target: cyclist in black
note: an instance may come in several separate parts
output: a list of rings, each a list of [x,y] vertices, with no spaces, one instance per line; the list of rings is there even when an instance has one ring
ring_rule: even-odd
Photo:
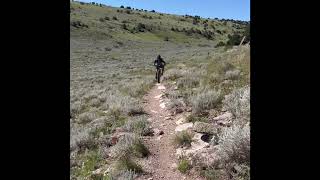
[[[165,67],[166,63],[162,58],[160,55],[158,55],[156,60],[154,62],[154,67],[155,65],[157,69],[160,68],[161,68],[161,75],[163,75],[164,69],[164,65]]]

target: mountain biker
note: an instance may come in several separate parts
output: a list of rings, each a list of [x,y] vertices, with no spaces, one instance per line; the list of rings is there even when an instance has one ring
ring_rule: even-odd
[[[165,67],[166,63],[162,58],[160,55],[158,55],[156,60],[154,62],[154,67],[155,65],[157,69],[160,68],[161,68],[161,75],[163,75],[164,69],[164,65]]]

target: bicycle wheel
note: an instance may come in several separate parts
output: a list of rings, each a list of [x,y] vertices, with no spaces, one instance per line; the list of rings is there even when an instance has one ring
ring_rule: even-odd
[[[158,68],[157,73],[157,82],[160,83],[160,78],[161,74],[160,70],[161,72],[160,68]]]

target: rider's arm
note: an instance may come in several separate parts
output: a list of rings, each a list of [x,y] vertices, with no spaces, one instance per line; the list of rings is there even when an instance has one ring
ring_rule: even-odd
[[[167,63],[163,60],[162,60],[164,64],[165,66],[166,64]]]

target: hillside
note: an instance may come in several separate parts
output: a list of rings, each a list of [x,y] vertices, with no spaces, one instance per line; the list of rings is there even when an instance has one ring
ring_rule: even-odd
[[[71,130],[70,145],[71,179],[169,179],[173,176],[177,179],[248,179],[250,159],[248,151],[250,112],[249,100],[250,68],[250,46],[246,45],[241,47],[223,46],[228,42],[236,46],[240,38],[230,41],[231,35],[237,34],[241,37],[247,33],[248,22],[212,19],[204,19],[200,17],[182,16],[137,10],[71,2],[70,13],[70,106],[71,112],[70,124]],[[153,61],[159,53],[167,63],[161,83],[156,85]],[[180,155],[192,150],[198,142],[207,145],[199,151],[193,151],[188,155]],[[189,123],[192,127],[180,132],[174,131],[182,125]],[[205,143],[195,137],[207,137]]]
[[[110,7],[106,6],[101,7],[96,5],[86,4],[82,5],[78,3],[71,3],[71,37],[89,37],[94,39],[107,40],[114,39],[126,41],[151,42],[159,42],[163,41],[167,38],[169,42],[192,44],[202,43],[214,45],[221,41],[225,43],[228,39],[227,36],[235,33],[242,34],[244,31],[248,23],[239,21],[238,22],[210,19],[204,19],[198,16],[193,17],[188,15],[182,16],[166,14],[154,12],[147,12],[142,10]]]

